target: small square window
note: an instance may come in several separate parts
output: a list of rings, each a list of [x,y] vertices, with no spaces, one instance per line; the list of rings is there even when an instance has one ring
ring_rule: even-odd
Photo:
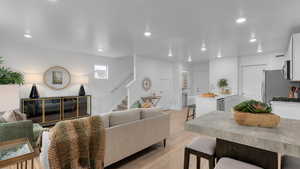
[[[108,77],[108,65],[94,65],[94,78],[97,79],[106,79],[107,81]]]

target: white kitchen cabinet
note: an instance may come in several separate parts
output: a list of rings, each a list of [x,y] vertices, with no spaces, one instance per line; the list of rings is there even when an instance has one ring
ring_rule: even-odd
[[[292,79],[290,80],[295,81],[300,81],[300,34],[294,34],[292,38],[292,43],[290,44],[292,47],[292,53],[291,57],[292,63]]]
[[[300,103],[298,102],[286,102],[274,101],[271,103],[273,111],[271,112],[273,113],[280,116],[281,118],[285,118],[290,119],[300,120],[300,111],[299,113],[300,107]]]

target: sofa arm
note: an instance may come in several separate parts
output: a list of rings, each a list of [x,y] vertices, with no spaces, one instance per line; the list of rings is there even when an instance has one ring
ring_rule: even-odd
[[[24,121],[21,121],[5,123],[0,123],[0,142],[12,140],[23,138],[28,138],[29,140],[32,144],[34,147],[33,129],[33,125],[32,121],[28,120]]]

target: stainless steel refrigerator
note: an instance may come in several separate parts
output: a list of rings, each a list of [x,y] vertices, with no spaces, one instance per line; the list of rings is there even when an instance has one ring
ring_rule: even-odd
[[[273,97],[288,97],[289,88],[292,86],[294,86],[299,87],[299,83],[292,82],[284,78],[283,71],[281,70],[265,70],[264,73],[264,75],[262,87],[262,92],[263,100],[265,103],[269,103],[272,101]]]

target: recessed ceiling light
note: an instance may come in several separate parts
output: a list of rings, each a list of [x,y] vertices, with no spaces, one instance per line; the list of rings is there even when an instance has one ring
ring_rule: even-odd
[[[102,48],[98,48],[97,52],[98,51],[99,52],[103,52],[103,49]]]
[[[26,38],[32,38],[32,35],[28,34],[30,33],[25,33],[24,36]]]
[[[168,57],[172,57],[173,55],[171,50],[169,50]]]
[[[263,52],[261,44],[259,44],[257,50],[258,53],[262,53]]]
[[[57,2],[57,0],[47,0],[50,2]]]
[[[151,37],[152,33],[148,31],[146,31],[145,33],[144,31],[144,36],[149,37]]]
[[[236,19],[236,23],[240,24],[246,22],[247,20],[247,19],[243,17],[239,17],[241,18]]]
[[[192,57],[190,56],[188,56],[188,62],[192,62]]]
[[[251,33],[251,37],[249,41],[251,43],[253,43],[257,41],[255,33]]]
[[[217,57],[218,58],[222,58],[221,52],[219,50]]]
[[[201,49],[202,52],[205,52],[207,49],[205,43],[203,43]]]
[[[249,41],[252,43],[256,42],[258,40],[255,38],[251,38]]]

